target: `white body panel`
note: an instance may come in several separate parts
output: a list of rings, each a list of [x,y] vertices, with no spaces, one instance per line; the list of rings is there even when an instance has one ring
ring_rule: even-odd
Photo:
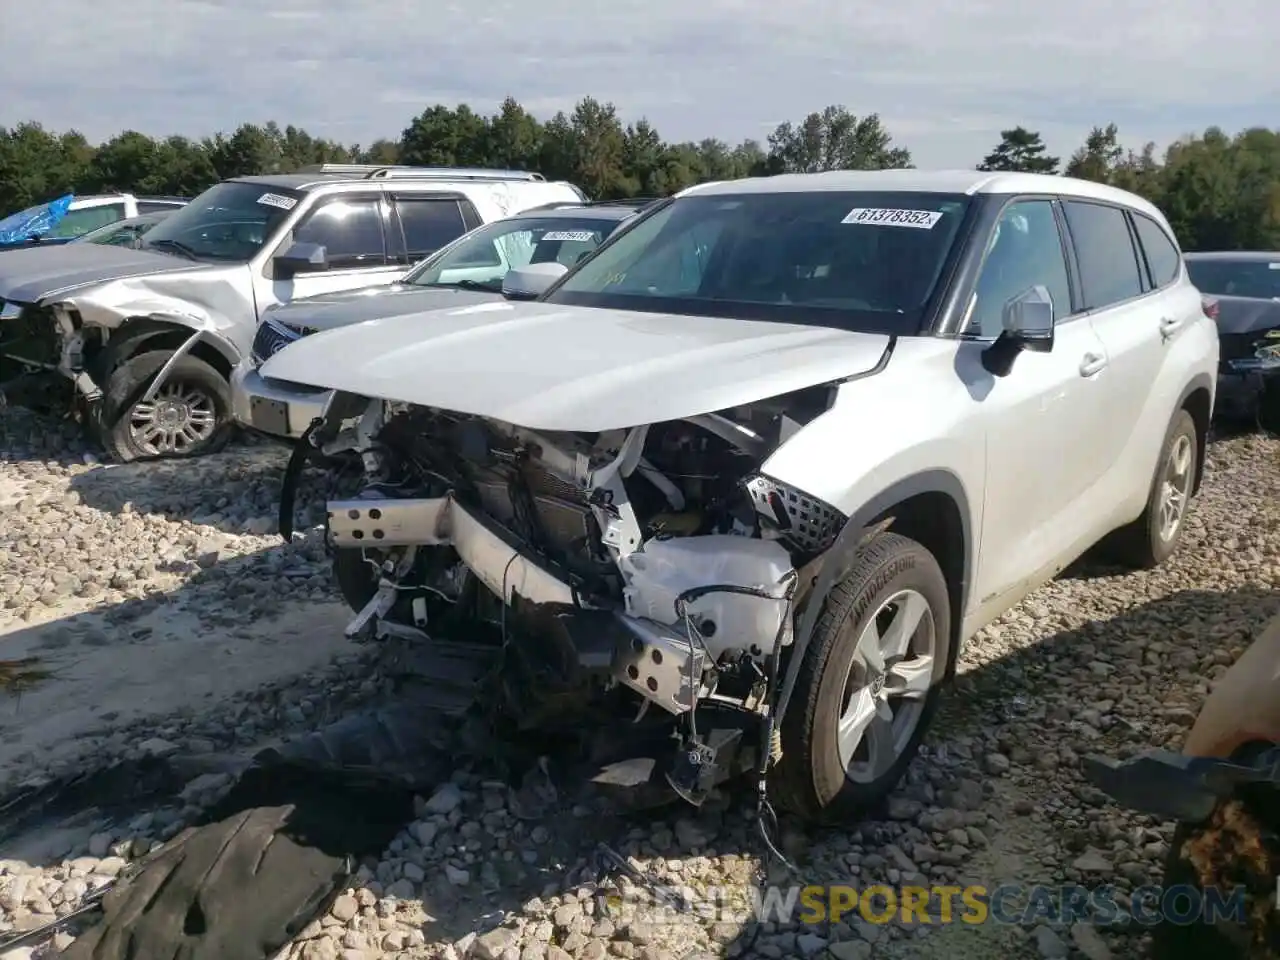
[[[853,528],[879,514],[891,492],[935,482],[962,510],[968,543],[960,632],[962,639],[1004,612],[1109,532],[1139,517],[1148,499],[1168,426],[1191,390],[1204,390],[1211,411],[1218,360],[1218,334],[1183,270],[1171,284],[1101,310],[1079,310],[1056,323],[1051,350],[1022,350],[1006,377],[986,372],[982,358],[992,341],[954,335],[888,337],[821,327],[530,303],[497,303],[433,313],[429,324],[414,316],[377,320],[317,334],[289,346],[261,367],[263,376],[482,416],[537,430],[601,431],[718,411],[821,383],[838,382],[834,404],[783,442],[760,464],[761,473],[838,509]],[[1060,178],[955,172],[886,171],[769,178],[691,188],[690,193],[879,189],[926,190],[1093,199],[1139,212],[1167,228],[1167,220],[1146,201],[1113,188]]]

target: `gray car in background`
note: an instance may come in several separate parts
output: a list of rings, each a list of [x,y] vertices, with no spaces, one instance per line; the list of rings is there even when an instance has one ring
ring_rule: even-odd
[[[1216,322],[1220,333],[1221,351],[1219,410],[1227,417],[1255,420],[1273,430],[1280,426],[1280,252],[1223,251],[1185,254],[1190,279],[1204,296],[1206,311]]]
[[[249,355],[232,375],[233,413],[240,426],[281,439],[297,440],[315,418],[322,414],[330,392],[305,385],[269,380],[258,372],[259,365],[304,336],[365,321],[520,297],[509,276],[512,270],[538,269],[539,263],[569,268],[597,248],[607,237],[652,201],[628,200],[575,204],[557,204],[531,210],[476,228],[420,263],[398,282],[294,300],[266,311]]]

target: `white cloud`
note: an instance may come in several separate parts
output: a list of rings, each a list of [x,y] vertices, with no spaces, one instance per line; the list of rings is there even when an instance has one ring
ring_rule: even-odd
[[[1216,122],[1229,129],[1272,122],[1280,85],[1273,49],[1280,9],[1272,0],[1235,0],[1217,9],[1198,0],[1085,0],[1053,5],[1006,0],[899,0],[838,4],[833,0],[702,0],[612,0],[607,4],[573,0],[492,0],[481,6],[387,0],[277,0],[268,11],[252,0],[41,0],[39,18],[18,13],[35,0],[11,0],[1,5],[0,126],[34,118],[55,129],[76,127],[95,140],[129,128],[155,134],[202,135],[272,118],[350,142],[397,136],[413,115],[430,104],[465,102],[489,112],[509,93],[543,118],[587,95],[614,102],[626,120],[647,116],[667,139],[764,137],[780,119],[797,119],[830,103],[843,103],[856,113],[878,112],[921,166],[971,166],[995,143],[1000,129],[1019,124],[1041,131],[1053,152],[1068,155],[1092,125],[1115,121],[1127,143],[1162,142]]]

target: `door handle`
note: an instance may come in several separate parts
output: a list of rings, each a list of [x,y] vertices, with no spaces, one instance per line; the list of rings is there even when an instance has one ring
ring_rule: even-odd
[[[1159,327],[1162,337],[1167,338],[1173,335],[1182,324],[1182,320],[1171,317],[1163,317],[1160,321]]]
[[[1081,376],[1086,377],[1090,377],[1096,374],[1106,367],[1107,363],[1107,358],[1101,354],[1091,353],[1087,353],[1082,360],[1079,370]]]

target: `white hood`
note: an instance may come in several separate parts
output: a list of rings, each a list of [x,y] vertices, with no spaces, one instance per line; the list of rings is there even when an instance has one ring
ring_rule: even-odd
[[[539,430],[601,431],[677,419],[725,409],[874,370],[887,349],[889,337],[823,327],[505,301],[367,321],[309,336],[283,349],[259,369],[264,377],[476,415]]]

